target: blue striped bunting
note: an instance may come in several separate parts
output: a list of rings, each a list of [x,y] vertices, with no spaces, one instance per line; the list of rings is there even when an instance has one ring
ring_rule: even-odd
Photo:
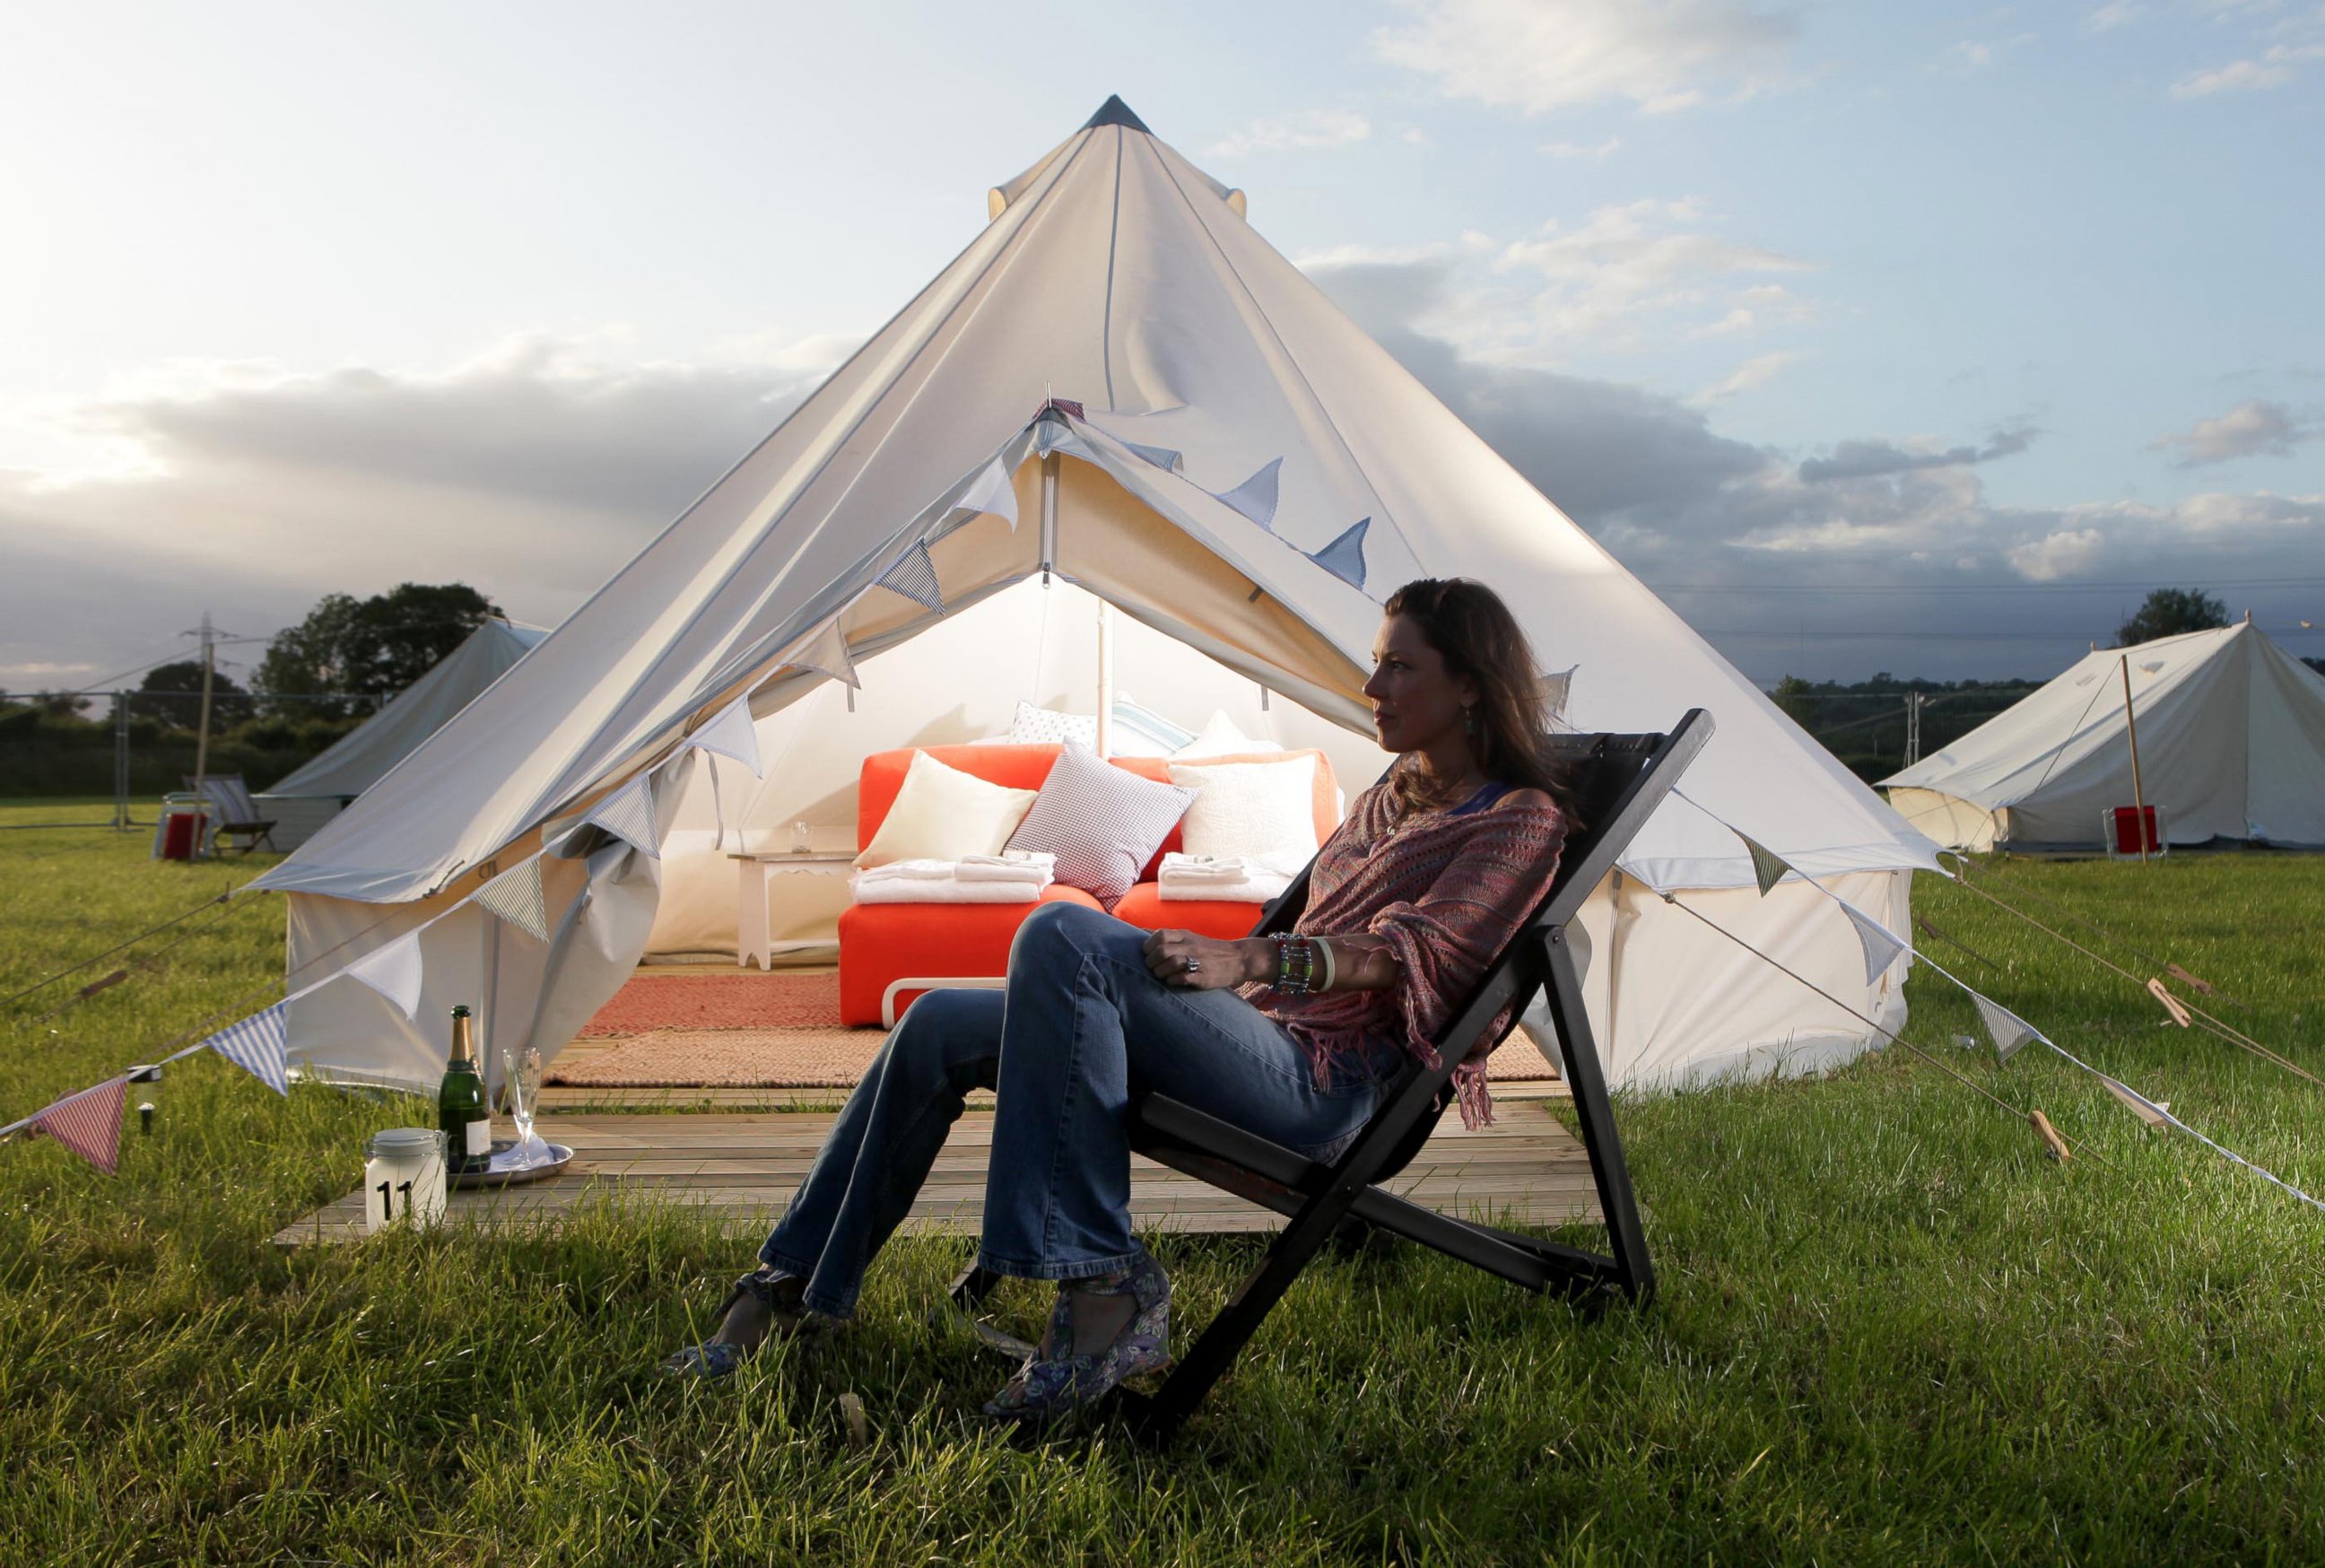
[[[1362,546],[1372,519],[1367,517],[1360,520],[1318,552],[1307,552],[1312,561],[1362,591],[1365,587],[1366,572]]]
[[[942,615],[946,608],[938,580],[925,543],[917,541],[875,580],[875,585],[892,590]]]
[[[262,1011],[245,1018],[209,1037],[204,1044],[248,1072],[279,1094],[287,1096],[286,1021],[287,1003],[279,1002]]]
[[[1278,506],[1278,479],[1283,459],[1277,458],[1269,461],[1243,483],[1226,492],[1215,493],[1215,498],[1264,528],[1272,530],[1274,517]]]

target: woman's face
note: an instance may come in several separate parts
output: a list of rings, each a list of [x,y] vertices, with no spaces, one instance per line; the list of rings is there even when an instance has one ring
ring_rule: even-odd
[[[1447,746],[1463,736],[1463,703],[1476,700],[1475,682],[1449,675],[1440,654],[1427,644],[1417,624],[1404,615],[1385,617],[1374,645],[1375,671],[1362,689],[1371,706],[1378,743],[1386,750],[1401,753]]]

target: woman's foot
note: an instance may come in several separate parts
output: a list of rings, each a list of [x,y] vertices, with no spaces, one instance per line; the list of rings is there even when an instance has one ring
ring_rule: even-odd
[[[811,1331],[823,1321],[803,1304],[804,1281],[762,1267],[738,1280],[722,1306],[720,1324],[709,1340],[683,1348],[659,1364],[663,1375],[720,1378],[733,1375],[769,1336],[788,1337]]]
[[[1127,1378],[1160,1369],[1169,1363],[1169,1281],[1152,1257],[1142,1253],[1133,1266],[1120,1275],[1066,1283],[1061,1289],[1042,1348],[983,1409],[987,1416],[1043,1424],[1097,1403]]]

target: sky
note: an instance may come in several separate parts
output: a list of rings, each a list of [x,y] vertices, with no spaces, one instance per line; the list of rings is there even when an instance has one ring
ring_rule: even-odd
[[[200,617],[260,640],[330,592],[465,580],[521,619],[553,624],[643,546],[985,225],[987,189],[1023,171],[1118,92],[1161,138],[1248,198],[1251,223],[1753,679],[2050,676],[2112,631],[2151,586],[2206,588],[2300,654],[2325,655],[2325,6],[2317,0],[2129,0],[1997,7],[1667,0],[1341,0],[1329,4],[708,5],[83,4],[0,14],[0,689],[107,688],[186,648]],[[264,645],[223,650],[245,675]]]

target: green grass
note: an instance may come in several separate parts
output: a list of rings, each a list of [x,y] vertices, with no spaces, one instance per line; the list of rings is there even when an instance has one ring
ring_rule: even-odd
[[[901,1243],[875,1268],[858,1329],[816,1363],[777,1352],[727,1388],[671,1387],[647,1369],[696,1331],[749,1246],[684,1214],[602,1207],[550,1237],[388,1237],[359,1248],[277,1252],[273,1229],[351,1185],[366,1131],[411,1118],[411,1106],[300,1089],[285,1103],[212,1059],[171,1068],[151,1139],[127,1133],[120,1175],[107,1179],[46,1141],[0,1147],[0,1562],[1201,1563],[2304,1562],[2325,1556],[2325,1218],[2183,1139],[2148,1134],[2087,1080],[2031,1047],[2005,1071],[1946,1042],[1974,1025],[1942,982],[1916,978],[1912,1035],[2015,1104],[2042,1108],[2089,1152],[2054,1165],[2030,1130],[1905,1052],[1889,1051],[1829,1080],[1647,1099],[1620,1109],[1663,1289],[1656,1307],[1592,1320],[1410,1250],[1312,1268],[1175,1450],[1151,1456],[1114,1433],[1018,1451],[969,1416],[1006,1369],[924,1314],[965,1244]],[[2160,1025],[2153,1001],[1978,900],[1926,877],[1916,907],[1998,969],[1936,946],[1944,961],[2089,1058],[2293,1182],[2325,1189],[2325,1092],[2203,1035]],[[2188,856],[2154,867],[2006,864],[1990,886],[2031,887],[2229,989],[2250,1008],[2223,1014],[2311,1068],[2325,1070],[2312,935],[2325,922],[2325,859]],[[204,922],[136,978],[42,1024],[58,988],[0,1009],[9,1119],[119,1068],[281,970],[281,908],[255,900]],[[241,879],[264,858],[189,867],[147,862],[144,833],[0,833],[0,996]],[[1247,1240],[1162,1240],[1156,1248],[1199,1322],[1254,1255]],[[872,1443],[851,1448],[834,1401],[852,1389],[870,1411]]]

